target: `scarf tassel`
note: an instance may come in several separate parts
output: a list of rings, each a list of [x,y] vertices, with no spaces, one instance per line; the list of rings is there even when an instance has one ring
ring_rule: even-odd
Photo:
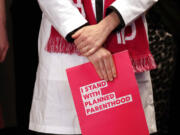
[[[49,39],[46,47],[45,50],[50,53],[64,53],[71,54],[75,53],[79,55],[80,55],[79,51],[78,50],[74,44],[72,43],[67,42],[52,26],[51,33],[51,35]]]
[[[72,54],[74,53],[80,55],[79,51],[78,50],[74,44],[73,43],[69,43],[62,37],[58,35],[59,36],[55,36],[55,35],[53,36],[49,36],[51,37],[48,41],[46,48],[46,52],[47,51],[51,53],[59,53]],[[153,54],[147,54],[149,55],[144,55],[143,57],[132,59],[131,57],[131,61],[134,69],[134,72],[142,72],[151,70],[156,68],[156,64],[152,55]]]
[[[136,59],[132,59],[131,57],[131,61],[134,69],[134,72],[142,72],[152,70],[157,68],[155,67],[157,67],[154,59],[152,55],[153,54],[148,54],[150,55],[146,55],[142,57]]]

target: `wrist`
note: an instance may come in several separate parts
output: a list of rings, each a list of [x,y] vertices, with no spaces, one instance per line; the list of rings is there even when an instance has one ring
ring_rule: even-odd
[[[101,24],[103,28],[103,31],[107,32],[109,34],[120,24],[120,20],[118,16],[115,12],[113,12],[111,13],[100,22],[99,21],[100,26]]]
[[[6,29],[6,21],[4,20],[0,20],[0,28],[2,29]]]
[[[6,25],[5,24],[1,24],[0,22],[0,37],[3,38],[7,38],[7,36]]]

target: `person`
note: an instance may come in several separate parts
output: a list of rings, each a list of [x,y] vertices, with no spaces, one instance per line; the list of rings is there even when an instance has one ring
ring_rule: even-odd
[[[11,18],[10,9],[12,0],[0,0],[0,126],[1,124],[0,134],[9,130],[9,128],[15,128],[17,123],[16,118],[16,111],[15,92],[15,80],[13,52],[12,39],[12,29]],[[11,46],[11,47],[8,46],[12,45]]]
[[[0,2],[0,63],[2,63],[5,59],[7,51],[9,46],[7,38],[6,29],[5,9],[5,2],[6,1],[2,0]],[[2,109],[0,105],[0,129],[1,128],[3,128],[3,119],[2,114],[1,112],[2,112],[1,108]]]
[[[70,89],[65,71],[68,68],[90,61],[94,66],[99,77],[107,81],[113,81],[116,77],[116,70],[112,56],[111,48],[107,49],[106,44],[111,41],[113,41],[108,39],[115,37],[116,33],[120,31],[122,35],[116,35],[123,38],[117,38],[122,44],[126,42],[125,40],[134,40],[136,33],[135,28],[136,24],[134,23],[138,17],[142,16],[142,20],[143,22],[141,26],[147,30],[145,18],[144,19],[145,12],[158,0],[110,0],[106,1],[100,0],[68,0],[64,1],[60,0],[38,0],[41,9],[43,13],[38,43],[39,55],[39,63],[37,72],[30,117],[29,129],[38,133],[59,134],[81,134],[77,116],[70,91]],[[137,80],[147,122],[150,134],[157,131],[153,101],[153,97],[152,86],[149,71],[155,67],[154,61],[149,51],[147,54],[137,60],[133,59],[133,66],[135,71],[139,71],[135,74]],[[128,37],[123,35],[125,31],[124,27],[131,25],[132,23],[132,35]],[[115,46],[114,51],[117,51]],[[133,51],[134,54],[138,53]],[[91,14],[89,9],[91,9]],[[147,35],[143,38],[145,39]]]
[[[6,21],[5,6],[5,2],[4,0],[0,0],[0,63],[1,63],[5,60],[6,56],[9,46],[8,37],[7,39],[6,25]]]
[[[4,0],[0,0],[0,63],[4,62],[4,61],[6,57],[7,52],[9,47],[8,38],[7,40],[6,25],[6,21],[5,6],[5,2]],[[4,125],[3,122],[2,109],[1,111],[2,107],[0,105],[0,128],[1,128],[5,127],[2,125]]]

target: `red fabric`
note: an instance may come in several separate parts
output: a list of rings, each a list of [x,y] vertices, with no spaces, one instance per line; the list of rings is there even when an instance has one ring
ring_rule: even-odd
[[[71,43],[69,43],[58,33],[54,27],[51,27],[51,33],[50,37],[48,41],[48,43],[46,47],[46,50],[51,53],[53,52],[56,53],[67,53],[71,54],[74,53],[78,53],[78,50],[77,50],[75,45]]]
[[[131,26],[127,26],[124,30],[123,28],[119,33],[115,32],[112,32],[105,43],[105,47],[110,51],[113,53],[119,52],[121,51],[128,50],[130,55],[131,59],[134,69],[135,72],[141,72],[157,68],[153,57],[150,51],[149,50],[149,46],[145,28],[142,17],[139,17]],[[49,52],[60,53],[67,53],[71,54],[73,53],[77,53],[80,55],[77,49],[74,44],[70,43],[67,42],[56,30],[52,25],[51,32],[51,34],[49,40],[47,44],[46,50]],[[92,5],[91,0],[81,0],[82,3],[86,14],[86,19],[88,20],[89,24],[96,24],[96,19],[94,14]],[[107,9],[109,5],[111,5],[114,0],[106,0],[105,3],[104,14],[106,13],[106,9]],[[77,3],[77,0],[74,0],[74,3]],[[83,9],[79,9],[80,13]]]
[[[2,112],[1,107],[0,105],[0,129],[4,127],[3,120]]]

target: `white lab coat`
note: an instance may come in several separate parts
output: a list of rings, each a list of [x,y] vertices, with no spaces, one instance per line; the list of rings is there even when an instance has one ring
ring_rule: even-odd
[[[38,45],[39,61],[37,72],[33,98],[31,110],[30,114],[30,118],[29,129],[34,131],[46,133],[59,134],[79,134],[81,133],[77,116],[74,106],[65,70],[67,68],[88,62],[87,58],[85,57],[74,54],[50,53],[45,50],[46,45],[50,35],[51,29],[52,24],[56,29],[64,38],[71,32],[77,28],[87,23],[87,20],[83,17],[75,6],[72,0],[38,0],[41,9],[43,13],[41,25],[39,35]],[[149,72],[145,72],[143,73],[137,73],[136,77],[139,87],[142,101],[150,133],[156,132],[156,126],[153,99],[152,87]],[[158,0],[116,0],[111,6],[115,7],[119,11],[123,18],[126,25],[130,24],[134,20],[142,14]],[[95,3],[94,0],[92,0],[92,3]]]

